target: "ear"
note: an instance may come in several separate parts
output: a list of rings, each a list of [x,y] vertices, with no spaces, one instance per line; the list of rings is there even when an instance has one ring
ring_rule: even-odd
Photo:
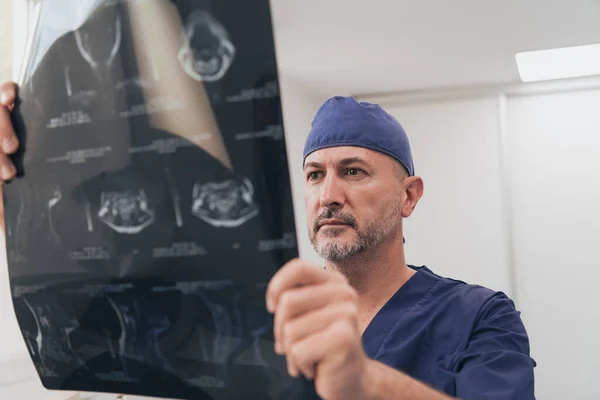
[[[407,219],[413,212],[418,202],[422,196],[424,189],[423,180],[417,176],[409,177],[404,179],[403,184],[406,196],[405,200],[402,207],[402,216]]]

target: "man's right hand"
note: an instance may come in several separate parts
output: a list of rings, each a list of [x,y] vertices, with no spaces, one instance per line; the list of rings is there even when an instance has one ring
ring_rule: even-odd
[[[13,127],[10,115],[13,109],[17,94],[17,85],[11,81],[0,84],[0,181],[6,181],[12,179],[16,174],[16,170],[9,156],[17,151],[19,144],[15,131]]]

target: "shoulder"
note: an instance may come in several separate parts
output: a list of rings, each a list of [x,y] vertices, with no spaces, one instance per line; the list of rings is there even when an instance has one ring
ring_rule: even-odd
[[[507,301],[506,305],[515,306],[505,293],[498,291],[479,285],[470,283],[460,280],[442,276],[435,273],[425,266],[418,268],[414,267],[421,273],[428,275],[429,279],[434,283],[428,297],[427,301],[433,303],[446,304],[442,307],[451,307],[458,312],[461,311],[464,316],[470,315],[474,317],[479,314],[490,305],[498,301],[502,302]]]
[[[530,355],[530,347],[528,335],[520,315],[512,299],[504,293],[480,286],[434,275],[438,281],[432,292],[432,301],[443,304],[453,319],[453,327],[460,332],[460,344],[456,347],[449,368],[454,372],[456,395],[461,398],[520,399],[533,399],[534,369],[536,362]]]
[[[488,288],[483,286],[441,276],[434,273],[424,266],[421,272],[428,274],[435,283],[423,304],[423,308],[429,308],[431,312],[443,314],[445,318],[450,318],[455,329],[460,332],[461,345],[459,347],[466,348],[479,336],[489,330],[504,329],[520,340],[519,350],[529,353],[529,347],[525,328],[514,302],[506,293]]]

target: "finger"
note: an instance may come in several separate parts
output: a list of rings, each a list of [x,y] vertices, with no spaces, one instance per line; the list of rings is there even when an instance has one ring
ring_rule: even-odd
[[[342,282],[345,278],[340,274],[336,274],[325,271],[301,259],[294,259],[283,266],[273,277],[269,283],[266,294],[267,309],[273,313],[277,306],[281,294],[287,290],[295,287],[332,281],[337,281]]]
[[[0,105],[5,107],[11,109],[16,99],[17,93],[17,85],[13,82],[5,82],[0,85]]]
[[[297,377],[298,376],[300,372],[296,366],[296,365],[293,359],[292,360],[292,356],[287,356],[289,357],[286,357],[287,366],[288,374],[293,377]]]
[[[6,181],[12,179],[16,174],[16,170],[12,162],[6,154],[0,153],[0,179]]]
[[[327,329],[318,332],[293,345],[290,350],[290,356],[298,370],[308,379],[315,379],[318,370],[324,363],[333,361],[343,366],[348,360],[348,356],[357,345],[356,341],[360,339],[352,322],[345,319],[339,319],[329,325]]]
[[[280,343],[281,341],[284,353],[288,353],[294,344],[303,340],[309,336],[327,328],[333,321],[340,319],[346,319],[350,321],[357,321],[358,315],[358,308],[355,302],[347,301],[331,304],[312,312],[305,314],[286,323],[282,329]]]
[[[274,324],[275,349],[278,354],[282,354],[283,351],[281,339],[281,333],[284,324],[293,319],[305,313],[313,311],[335,302],[340,302],[347,301],[354,302],[358,301],[356,292],[352,287],[345,283],[334,282],[291,289],[282,294],[275,313]]]
[[[18,147],[18,142],[12,123],[10,116],[10,111],[5,107],[0,107],[0,149],[3,153],[10,154],[14,153]]]

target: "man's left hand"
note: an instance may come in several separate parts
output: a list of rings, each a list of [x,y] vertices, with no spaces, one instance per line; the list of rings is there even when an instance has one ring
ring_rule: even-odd
[[[275,347],[277,354],[285,354],[290,375],[297,376],[301,373],[308,379],[314,379],[317,392],[321,397],[328,400],[343,399],[367,399],[367,371],[370,361],[363,349],[358,320],[358,295],[342,274],[324,270],[310,263],[297,259],[286,264],[272,279],[267,290],[266,300],[269,311],[275,313],[274,324]]]

